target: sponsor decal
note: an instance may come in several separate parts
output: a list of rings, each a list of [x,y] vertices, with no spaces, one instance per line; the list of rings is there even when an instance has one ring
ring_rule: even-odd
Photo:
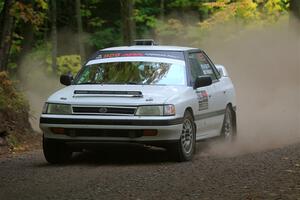
[[[197,97],[198,97],[199,111],[208,109],[208,93],[204,90],[200,90],[202,91],[196,91]]]
[[[178,57],[173,55],[160,53],[145,53],[144,57],[145,56],[152,57],[158,57],[167,58],[178,59]]]
[[[157,57],[175,59],[184,60],[184,55],[182,52],[170,51],[128,51],[124,50],[126,51],[106,51],[108,52],[102,51],[101,53],[101,51],[92,59],[104,59],[108,58],[125,57]]]
[[[96,57],[99,59],[111,58],[118,57],[137,57],[146,55],[143,53],[137,53],[134,52],[130,53],[111,53],[103,54]]]
[[[213,73],[212,69],[209,64],[205,63],[200,65],[202,66],[201,67],[204,75],[209,75],[213,74]]]

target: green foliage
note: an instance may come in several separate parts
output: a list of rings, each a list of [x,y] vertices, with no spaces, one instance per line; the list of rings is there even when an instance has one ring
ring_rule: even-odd
[[[176,17],[170,18],[163,22],[158,20],[155,30],[155,34],[162,44],[171,44],[195,46],[202,46],[200,45],[214,33],[214,38],[218,38],[222,41],[235,36],[242,30],[254,27],[264,26],[277,21],[283,16],[287,15],[288,4],[288,0],[241,0],[237,1],[225,0],[219,0],[211,2],[202,2],[199,4],[202,10],[206,10],[209,14],[208,18],[197,23],[192,24]],[[182,5],[184,1],[175,1],[179,4],[180,2]],[[185,6],[192,6],[186,3]]]
[[[263,6],[263,11],[264,17],[270,21],[274,21],[273,22],[278,20],[282,14],[287,12],[288,8],[288,0],[268,0]]]
[[[45,0],[36,0],[34,4],[30,3],[24,3],[20,1],[16,1],[13,6],[13,8],[10,13],[14,16],[17,22],[17,24],[21,22],[28,23],[32,24],[35,29],[38,30],[40,26],[44,23],[44,21],[46,18],[46,12],[48,8],[48,5]]]
[[[38,71],[43,71],[47,74],[53,74],[52,68],[51,66],[52,62],[51,55],[51,44],[49,43],[45,43],[45,44],[38,46],[28,55],[24,61],[24,64],[29,65],[33,65],[32,63],[37,66],[33,66],[31,67],[39,68]],[[73,55],[66,55],[57,57],[57,69],[56,74],[58,75],[65,74],[69,72],[73,74],[75,74],[80,70],[81,66],[81,60],[80,55],[75,54]],[[30,71],[34,71],[36,70],[32,70]]]
[[[136,23],[140,24],[144,24],[145,25],[149,28],[151,28],[155,27],[156,23],[157,23],[157,19],[154,15],[150,14],[149,13],[147,9],[140,10],[136,9],[135,8],[134,14],[134,18],[136,22]]]
[[[67,74],[68,72],[72,72],[70,73],[75,74],[80,70],[81,66],[81,60],[79,55],[64,55],[66,56],[61,56],[57,58],[57,72],[59,75],[63,74]]]
[[[242,20],[246,22],[250,22],[259,18],[259,15],[257,9],[257,4],[255,3],[251,0],[245,0],[238,2],[236,5],[234,16],[236,18]]]
[[[121,35],[118,31],[113,28],[107,28],[96,32],[90,36],[88,42],[91,46],[95,46],[97,49],[101,49],[106,47],[113,46],[121,45],[122,44]]]
[[[6,139],[10,147],[13,149],[19,146],[20,142],[19,140],[21,140],[14,134],[9,134]]]
[[[0,14],[2,12],[4,4],[4,1],[2,0],[0,0]]]
[[[14,85],[15,85],[9,78],[8,74],[5,72],[0,72],[0,111],[3,110],[11,110],[17,112],[28,111],[29,109],[29,105],[23,94],[17,91]]]
[[[25,37],[23,37],[16,33],[13,33],[13,37],[12,44],[10,51],[10,53],[14,55],[20,52],[21,50],[21,45],[24,38]]]
[[[135,0],[134,13],[133,19],[136,21],[136,34],[138,38],[152,37],[157,38],[166,44],[189,44],[193,45],[198,44],[208,36],[213,29],[222,26],[223,30],[227,31],[228,24],[235,23],[242,27],[262,25],[275,22],[283,15],[287,13],[290,0],[163,0]],[[29,24],[33,25],[35,42],[32,46],[40,46],[32,52],[33,58],[39,58],[45,62],[44,67],[46,71],[51,72],[51,47],[45,38],[49,38],[51,31],[51,26],[49,6],[49,1],[45,0],[37,0],[35,1],[16,1],[11,13],[16,18],[16,30],[13,35],[9,68],[12,69],[17,69],[16,61],[19,55],[22,51],[22,46],[25,36],[23,27]],[[83,29],[87,36],[84,42],[85,46],[91,51],[87,55],[96,50],[111,46],[117,46],[122,44],[121,25],[121,18],[119,1],[89,0],[81,1],[81,14],[83,22]],[[57,26],[60,38],[60,28],[67,27],[73,32],[77,31],[76,21],[74,15],[74,11],[75,3],[68,7],[65,1],[58,1]],[[66,73],[69,70],[73,72],[77,71],[80,62],[77,56],[79,50],[75,48],[72,51],[64,52],[58,43],[58,61],[57,74]],[[70,41],[76,43],[77,37],[70,37]],[[3,7],[3,0],[0,3],[0,11]],[[160,3],[164,2],[163,11]],[[161,21],[161,14],[163,14],[164,21]]]
[[[24,36],[24,28],[26,31],[27,26],[31,26],[36,35],[41,34],[40,29],[44,24],[47,18],[48,4],[46,0],[38,0],[34,1],[15,1],[9,13],[14,17],[15,21],[14,27],[15,29],[12,35],[10,54],[9,59],[8,68],[10,72],[17,71],[17,67],[16,61],[20,55],[24,41],[25,37]],[[3,1],[0,1],[0,7],[4,6],[3,5]]]
[[[176,0],[172,1],[169,5],[169,7],[178,8],[184,8],[182,9],[186,8],[191,7],[194,3],[196,1],[190,0]]]

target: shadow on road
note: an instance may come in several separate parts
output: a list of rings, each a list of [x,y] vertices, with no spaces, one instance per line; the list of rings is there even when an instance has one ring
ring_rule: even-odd
[[[91,164],[112,165],[122,165],[139,164],[152,163],[165,162],[172,161],[168,153],[165,149],[159,148],[147,147],[136,145],[123,145],[121,146],[108,146],[100,148],[96,150],[91,151],[87,151],[80,153],[74,153],[71,160],[70,160],[69,164]]]
[[[86,150],[82,152],[78,152],[74,153],[71,159],[66,163],[59,166],[80,165],[141,165],[145,164],[166,163],[177,163],[168,151],[162,148],[147,146],[136,145],[130,144],[132,145],[122,145],[106,146],[99,148],[96,150]],[[208,146],[207,142],[201,142],[197,144],[197,149],[196,154],[193,159],[204,150]],[[50,166],[50,164],[47,164],[45,160],[45,163],[40,164],[39,167],[43,167]]]

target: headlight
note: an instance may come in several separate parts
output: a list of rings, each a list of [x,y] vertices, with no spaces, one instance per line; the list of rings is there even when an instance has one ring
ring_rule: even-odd
[[[48,107],[48,103],[45,103],[42,110],[42,114],[46,114],[47,112]]]
[[[63,115],[72,114],[71,105],[65,104],[48,103],[47,102],[44,106],[43,110],[43,114],[61,114]]]
[[[136,111],[135,115],[142,116],[168,116],[175,115],[175,106],[173,105],[164,105],[156,106],[152,105],[150,106],[142,106],[138,107],[137,111]]]

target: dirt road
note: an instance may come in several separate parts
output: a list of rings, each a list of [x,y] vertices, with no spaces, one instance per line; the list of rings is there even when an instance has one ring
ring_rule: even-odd
[[[263,152],[225,157],[210,154],[207,150],[209,144],[201,142],[198,146],[198,152],[192,162],[178,163],[170,161],[166,153],[162,150],[142,148],[134,146],[122,148],[114,151],[110,148],[106,148],[97,153],[84,153],[75,155],[69,164],[63,165],[47,165],[40,150],[0,159],[0,199],[4,200],[17,199],[132,199],[285,199],[300,199],[300,144],[296,144]]]

